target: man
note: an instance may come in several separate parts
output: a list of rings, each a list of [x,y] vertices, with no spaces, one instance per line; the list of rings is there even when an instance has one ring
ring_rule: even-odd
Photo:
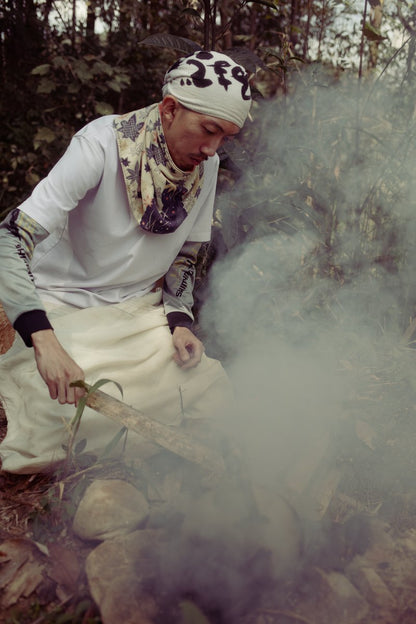
[[[75,135],[65,154],[27,200],[7,217],[0,227],[0,301],[19,336],[12,347],[0,361],[0,394],[8,419],[8,433],[0,448],[4,470],[23,472],[37,471],[62,458],[65,427],[83,390],[70,385],[74,380],[108,378],[122,384],[125,401],[167,424],[180,424],[184,417],[204,416],[222,402],[226,391],[226,378],[218,362],[203,355],[203,345],[191,330],[195,263],[200,244],[209,239],[219,161],[216,152],[224,140],[237,134],[246,119],[251,102],[247,76],[243,69],[223,53],[200,51],[176,62],[165,75],[162,102],[123,116],[105,116],[90,123]],[[115,427],[90,411],[85,414],[80,432],[93,452],[102,449]],[[163,277],[163,292],[156,286]]]

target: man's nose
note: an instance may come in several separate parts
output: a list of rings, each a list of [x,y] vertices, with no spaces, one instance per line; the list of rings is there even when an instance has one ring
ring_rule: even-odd
[[[201,147],[201,151],[205,156],[209,157],[214,155],[217,151],[220,146],[222,141],[222,137],[212,137],[212,138],[204,142],[203,146]]]

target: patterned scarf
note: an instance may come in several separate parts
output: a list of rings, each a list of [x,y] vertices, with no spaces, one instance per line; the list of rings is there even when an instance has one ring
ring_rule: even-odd
[[[116,132],[119,155],[131,211],[141,228],[148,232],[164,234],[173,232],[179,227],[191,210],[201,191],[203,180],[204,167],[202,163],[189,172],[182,171],[174,163],[167,148],[157,103],[149,107],[120,116],[113,122]]]

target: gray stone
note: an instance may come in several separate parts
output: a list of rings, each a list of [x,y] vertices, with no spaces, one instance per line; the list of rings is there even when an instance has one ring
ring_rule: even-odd
[[[381,609],[390,611],[397,608],[397,601],[389,589],[376,570],[363,564],[363,558],[356,556],[348,567],[346,571],[349,578],[362,595],[372,604]]]
[[[310,581],[314,591],[309,590],[311,597],[299,605],[298,612],[314,624],[358,624],[365,619],[369,611],[369,606],[367,602],[347,578],[343,574],[334,571],[328,572],[318,568],[314,568],[312,577]]]
[[[136,529],[146,518],[149,512],[149,505],[143,494],[130,484],[122,480],[96,480],[87,489],[79,505],[73,521],[73,530],[81,538],[85,540],[104,540],[127,534]]]
[[[148,567],[148,562],[163,535],[161,531],[149,530],[138,530],[127,535],[103,542],[88,555],[86,562],[86,572],[91,594],[100,611],[103,624],[152,624],[158,610],[154,598],[143,592],[142,581]]]

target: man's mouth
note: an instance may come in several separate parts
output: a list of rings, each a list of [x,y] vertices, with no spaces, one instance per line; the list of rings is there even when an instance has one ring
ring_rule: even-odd
[[[191,159],[194,163],[199,165],[202,161],[206,160],[206,157],[191,157]]]

